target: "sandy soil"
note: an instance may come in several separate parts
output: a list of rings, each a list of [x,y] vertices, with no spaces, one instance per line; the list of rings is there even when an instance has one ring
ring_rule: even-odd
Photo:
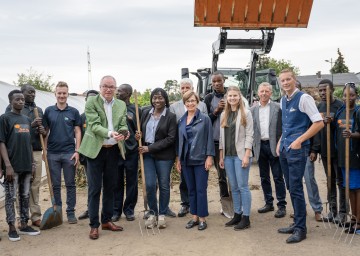
[[[133,222],[127,222],[123,216],[119,223],[126,230],[118,233],[100,230],[100,238],[94,242],[88,238],[89,231],[88,220],[83,220],[74,225],[65,223],[59,227],[50,230],[42,231],[41,235],[36,237],[22,236],[19,242],[10,242],[7,238],[7,228],[4,209],[0,209],[0,229],[2,233],[2,240],[0,244],[0,255],[130,255],[269,255],[358,255],[360,248],[360,236],[355,236],[354,240],[350,246],[343,243],[343,238],[340,243],[333,239],[334,229],[324,228],[323,224],[315,221],[313,212],[308,204],[308,216],[307,220],[308,234],[307,239],[298,244],[287,245],[285,241],[288,235],[278,234],[276,229],[289,225],[291,221],[289,214],[293,211],[290,204],[287,209],[289,216],[279,219],[274,218],[274,212],[259,215],[256,210],[263,205],[263,196],[261,190],[252,190],[251,228],[243,231],[235,231],[231,228],[226,228],[223,224],[229,220],[220,214],[219,192],[213,172],[210,176],[208,193],[209,199],[209,209],[210,215],[207,219],[209,229],[202,231],[185,229],[185,225],[190,218],[189,215],[183,218],[167,218],[168,227],[159,234],[146,236],[146,230],[143,237],[140,232],[139,221],[143,226],[143,220],[139,217]],[[316,167],[316,175],[323,201],[326,201],[326,182],[322,166],[317,162]],[[86,189],[78,189],[77,200],[77,214],[81,213],[86,207]],[[170,207],[175,211],[179,211],[179,192],[178,187],[176,183],[171,192],[171,198]],[[43,186],[41,190],[41,204],[43,211],[50,206],[47,187]],[[260,185],[260,180],[256,163],[251,169],[250,183],[254,185]],[[139,198],[136,210],[137,214],[143,209],[142,198]],[[289,196],[286,201],[290,202]],[[65,198],[63,193],[63,202]]]

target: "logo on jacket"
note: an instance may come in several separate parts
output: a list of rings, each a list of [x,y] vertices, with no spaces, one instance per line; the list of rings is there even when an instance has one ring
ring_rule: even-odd
[[[289,112],[293,112],[298,110],[294,108],[292,106],[289,111]]]

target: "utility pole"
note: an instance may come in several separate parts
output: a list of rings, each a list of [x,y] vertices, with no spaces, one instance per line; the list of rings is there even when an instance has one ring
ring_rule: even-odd
[[[331,64],[331,69],[330,70],[332,77],[332,82],[334,82],[333,79],[333,74],[332,70],[333,66],[333,60],[331,57],[330,60],[325,60],[325,62],[327,62]]]
[[[93,89],[92,82],[91,68],[90,55],[89,47],[88,46],[87,53],[88,69],[88,88],[89,90]]]

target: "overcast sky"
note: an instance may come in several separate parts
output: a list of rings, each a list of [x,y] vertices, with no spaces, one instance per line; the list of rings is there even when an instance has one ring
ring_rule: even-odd
[[[82,92],[88,88],[87,55],[87,47],[90,46],[93,88],[97,89],[101,76],[112,75],[117,79],[118,84],[129,83],[142,92],[146,88],[162,87],[167,79],[181,80],[181,67],[189,67],[191,71],[203,67],[211,67],[211,44],[218,38],[219,28],[194,27],[194,0],[116,0],[85,0],[65,0],[59,1],[37,0],[14,0],[10,1],[0,0],[0,81],[11,83],[17,79],[17,73],[26,72],[30,67],[39,72],[53,76],[52,83],[61,80],[68,82],[72,92]],[[319,71],[329,73],[330,65],[324,59],[337,58],[337,47],[344,54],[345,62],[351,72],[360,72],[360,22],[359,17],[360,1],[354,0],[331,1],[327,0],[316,0],[313,5],[308,28],[304,29],[292,28],[280,28],[276,30],[275,41],[269,57],[289,60],[300,69],[302,75],[312,75]],[[218,67],[245,67],[250,60],[250,50],[227,50],[220,58]],[[258,32],[232,32],[233,38],[248,38],[261,36]]]

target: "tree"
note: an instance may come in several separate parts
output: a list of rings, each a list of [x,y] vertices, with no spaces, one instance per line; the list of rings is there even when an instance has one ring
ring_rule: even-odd
[[[167,93],[169,97],[169,101],[177,101],[181,99],[180,86],[177,81],[178,80],[167,80],[165,83],[164,89]]]
[[[43,73],[39,73],[31,68],[27,70],[27,74],[23,73],[19,74],[20,73],[17,74],[18,78],[18,82],[14,81],[14,85],[19,86],[21,86],[25,84],[29,84],[33,86],[36,89],[44,91],[49,91],[49,92],[53,91],[53,89],[54,83],[50,83],[52,82],[50,81],[52,77],[51,75],[44,75]]]
[[[343,88],[335,88],[335,90],[333,94],[335,98],[336,98],[342,101],[343,93]]]
[[[277,72],[275,73],[278,74],[284,69],[291,69],[294,73],[295,75],[299,75],[300,73],[300,69],[292,64],[290,60],[285,60],[283,59],[277,60],[273,58],[266,56],[262,55],[264,56],[260,56],[257,64],[257,68],[258,70],[267,69],[273,69]]]
[[[331,69],[330,71],[332,74],[339,73],[348,73],[349,71],[349,69],[345,64],[344,58],[338,47],[337,54],[338,52],[338,57],[335,61],[334,65]]]
[[[149,89],[146,89],[144,93],[138,92],[137,93],[138,104],[140,107],[147,106],[151,105],[150,101],[151,89],[147,88]],[[134,102],[133,95],[130,100],[133,104]]]

